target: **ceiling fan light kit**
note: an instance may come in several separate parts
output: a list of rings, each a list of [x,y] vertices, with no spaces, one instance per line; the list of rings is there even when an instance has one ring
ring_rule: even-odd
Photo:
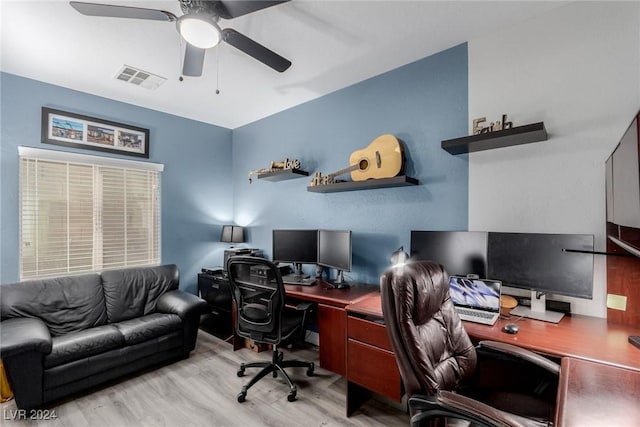
[[[214,16],[203,14],[189,14],[178,17],[177,24],[178,31],[181,35],[189,44],[202,49],[207,49],[216,46],[221,40],[221,30],[217,24]]]
[[[184,55],[183,66],[183,76],[201,76],[204,65],[205,50],[214,47],[223,41],[269,67],[279,72],[283,72],[291,66],[290,61],[248,37],[231,28],[221,29],[218,24],[219,19],[231,19],[284,3],[290,0],[260,1],[238,0],[177,0],[184,15],[179,17],[168,11],[116,5],[70,1],[70,5],[82,15],[106,18],[121,18],[176,22],[177,31],[187,43]]]

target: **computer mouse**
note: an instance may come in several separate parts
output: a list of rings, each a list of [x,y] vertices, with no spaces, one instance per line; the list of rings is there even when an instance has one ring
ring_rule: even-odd
[[[518,331],[519,330],[519,326],[515,324],[511,323],[508,323],[510,324],[506,324],[503,328],[503,331],[510,334],[516,334]]]

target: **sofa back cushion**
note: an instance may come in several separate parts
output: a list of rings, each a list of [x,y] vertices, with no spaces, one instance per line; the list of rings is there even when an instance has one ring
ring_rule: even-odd
[[[108,321],[113,323],[138,317],[155,312],[157,300],[161,295],[170,290],[178,289],[179,277],[177,266],[173,265],[164,265],[153,267],[140,267],[107,271],[101,273],[104,291]]]
[[[29,317],[41,319],[47,326],[53,337],[106,324],[107,318],[104,295],[99,274],[88,274],[33,280],[0,286],[0,315],[2,320],[18,317]]]

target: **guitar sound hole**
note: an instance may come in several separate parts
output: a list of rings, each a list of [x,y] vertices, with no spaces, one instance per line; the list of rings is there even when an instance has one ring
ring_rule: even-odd
[[[359,162],[359,169],[362,170],[366,170],[368,168],[369,164],[367,160],[365,159],[364,159]]]

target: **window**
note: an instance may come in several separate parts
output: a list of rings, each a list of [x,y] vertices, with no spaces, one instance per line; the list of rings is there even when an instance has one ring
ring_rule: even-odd
[[[131,266],[153,265],[160,263],[160,176],[163,166],[153,163],[125,160],[24,147],[20,147],[20,269],[21,279],[44,277]]]

